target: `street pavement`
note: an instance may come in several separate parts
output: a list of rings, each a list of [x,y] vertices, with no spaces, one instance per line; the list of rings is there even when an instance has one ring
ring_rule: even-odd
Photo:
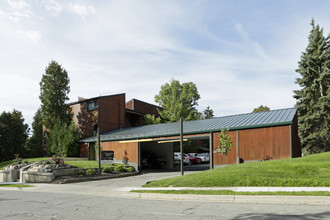
[[[0,187],[0,190],[16,190],[30,192],[36,192],[51,193],[53,192],[65,194],[93,195],[97,196],[134,198],[147,199],[174,200],[204,201],[209,202],[227,202],[244,203],[248,202],[257,203],[278,203],[297,204],[330,205],[330,197],[324,196],[270,196],[266,195],[260,196],[236,195],[197,195],[175,194],[142,193],[132,193],[131,190],[142,190],[146,189],[151,190],[190,190],[230,190],[240,192],[244,191],[249,192],[259,192],[294,191],[326,191],[330,192],[330,187],[207,187],[203,188],[183,187],[153,188],[143,188],[142,186],[148,182],[181,175],[181,172],[157,172],[153,171],[134,176],[112,179],[93,181],[65,184],[31,184],[36,187],[22,188],[6,188]],[[187,171],[185,174],[193,173],[198,171]]]

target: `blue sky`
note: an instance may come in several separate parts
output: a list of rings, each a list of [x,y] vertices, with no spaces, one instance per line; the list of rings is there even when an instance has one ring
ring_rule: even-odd
[[[225,1],[221,0],[187,1],[174,0],[170,1],[156,0],[119,1],[17,0],[1,0],[0,5],[0,111],[21,110],[27,123],[31,124],[33,116],[40,105],[39,96],[39,83],[49,62],[54,59],[69,72],[71,91],[69,95],[71,101],[76,101],[79,96],[87,98],[103,95],[126,93],[126,99],[136,98],[155,104],[154,97],[159,92],[161,85],[175,78],[182,83],[191,81],[195,83],[201,96],[198,108],[201,112],[209,105],[214,111],[215,116],[220,116],[250,112],[257,106],[266,105],[273,109],[293,107],[295,103],[292,90],[298,89],[294,79],[300,76],[295,72],[301,53],[306,49],[311,19],[324,28],[324,34],[328,34],[330,30],[330,1],[278,0],[261,0],[257,1],[245,0]]]

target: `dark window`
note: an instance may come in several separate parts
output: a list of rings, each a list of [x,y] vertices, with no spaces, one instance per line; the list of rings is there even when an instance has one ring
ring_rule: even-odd
[[[89,111],[97,109],[98,105],[97,106],[97,101],[90,101],[92,102],[88,102],[87,105],[87,110]]]

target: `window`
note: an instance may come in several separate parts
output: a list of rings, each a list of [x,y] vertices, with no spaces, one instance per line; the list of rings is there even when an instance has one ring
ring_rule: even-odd
[[[87,105],[87,110],[90,111],[97,109],[98,105],[97,106],[97,101],[90,101],[92,102],[88,102]]]
[[[101,151],[101,160],[113,160],[114,158],[114,151]]]

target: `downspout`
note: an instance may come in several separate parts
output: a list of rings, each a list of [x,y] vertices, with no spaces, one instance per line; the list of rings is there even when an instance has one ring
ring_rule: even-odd
[[[141,150],[140,143],[139,141],[138,144],[138,167],[137,167],[139,172],[143,171],[141,169],[142,164],[141,157],[141,153],[140,148]]]
[[[210,169],[213,169],[214,168],[213,159],[213,132],[210,132],[209,143],[209,149],[210,155],[209,153],[210,157]]]
[[[239,146],[239,130],[237,130],[237,137],[236,141],[237,151],[237,164],[241,163],[240,162]]]
[[[289,126],[290,132],[290,157],[293,158],[293,154],[292,143],[292,125]]]

